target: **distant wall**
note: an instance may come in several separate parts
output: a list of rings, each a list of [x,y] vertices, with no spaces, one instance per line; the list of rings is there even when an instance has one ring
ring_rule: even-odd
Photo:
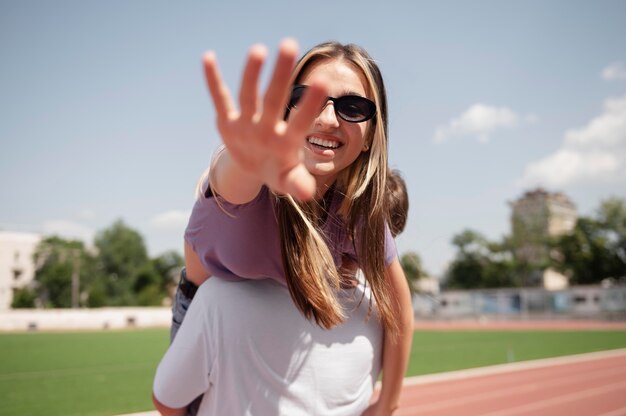
[[[435,295],[418,294],[413,297],[413,304],[416,318],[427,319],[462,319],[488,317],[506,319],[541,319],[548,318],[626,320],[626,287],[622,286],[607,287],[595,286],[580,286],[559,290],[551,291],[539,288],[502,289],[455,291],[445,291]]]
[[[45,310],[29,309],[0,311],[0,331],[68,330],[144,328],[151,327],[169,327],[171,322],[171,309],[159,307],[130,307],[126,308],[65,309],[49,309]]]

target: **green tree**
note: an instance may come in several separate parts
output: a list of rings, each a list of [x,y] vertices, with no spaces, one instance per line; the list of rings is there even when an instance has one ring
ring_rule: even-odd
[[[607,278],[626,279],[626,201],[616,198],[610,198],[601,202],[594,217],[580,217],[572,232],[554,239],[552,243],[552,266],[556,269],[570,277],[570,284],[596,284]]]
[[[142,306],[158,306],[162,305],[164,298],[168,297],[171,290],[177,281],[181,269],[184,264],[182,256],[174,251],[168,251],[149,261],[137,271],[134,278],[133,291],[136,295],[138,304]]]
[[[457,253],[454,260],[449,267],[446,273],[445,284],[448,288],[465,289],[483,287],[482,280],[487,261],[486,252],[487,240],[483,235],[473,230],[466,229],[452,238],[452,244],[457,247]]]
[[[35,272],[36,292],[43,305],[47,307],[61,307],[66,308],[72,306],[72,274],[77,272],[79,279],[79,288],[85,290],[94,271],[93,257],[85,249],[84,244],[80,241],[63,239],[56,236],[46,238],[40,242],[35,251],[34,258],[36,268]]]
[[[471,229],[467,229],[453,237],[452,244],[457,247],[461,256],[475,255],[482,255],[486,254],[488,245],[489,244],[486,238],[480,233]]]
[[[612,252],[612,260],[610,273],[615,277],[626,277],[626,200],[613,197],[602,201],[597,213],[598,221],[602,226],[605,231],[607,242],[607,248]]]
[[[458,255],[449,267],[446,273],[445,284],[446,287],[454,289],[469,289],[482,287],[482,276],[485,266],[483,258],[474,254],[470,254],[459,257]]]
[[[421,259],[417,253],[413,252],[409,252],[402,255],[400,259],[400,262],[403,269],[412,294],[416,291],[416,284],[418,280],[422,278],[427,276],[427,274],[423,268]]]
[[[136,298],[137,303],[141,306],[158,306],[162,304],[162,301],[165,296],[165,293],[162,289],[162,278],[157,272],[152,262],[148,262],[138,269],[134,276],[134,281],[132,290]]]
[[[106,289],[104,277],[96,280],[89,287],[87,293],[87,306],[93,308],[101,307],[106,306],[108,302]]]
[[[450,288],[464,289],[509,287],[520,286],[520,275],[521,267],[515,260],[509,239],[505,239],[503,243],[491,242],[479,232],[471,230],[465,230],[453,237],[452,244],[457,247],[457,253],[454,260],[450,265],[446,273],[445,285]]]
[[[30,288],[26,287],[15,290],[12,301],[11,308],[15,309],[26,308],[33,308],[36,306],[35,303],[37,296],[36,292]]]
[[[177,284],[181,270],[184,265],[184,259],[178,252],[171,250],[164,253],[151,260],[151,262],[156,272],[160,278],[160,289],[166,294]]]
[[[117,220],[108,228],[101,231],[96,235],[95,244],[98,251],[98,263],[102,278],[101,287],[96,295],[101,296],[103,290],[106,300],[106,304],[114,306],[133,305],[137,303],[134,291],[137,277],[143,274],[149,262],[147,251],[142,236],[136,231],[125,225],[122,220]]]

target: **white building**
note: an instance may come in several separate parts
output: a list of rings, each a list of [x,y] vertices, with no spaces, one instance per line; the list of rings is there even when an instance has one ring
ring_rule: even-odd
[[[510,204],[512,208],[511,221],[513,242],[516,246],[515,257],[543,270],[537,272],[537,276],[544,288],[551,290],[558,290],[567,287],[568,283],[567,277],[551,269],[544,269],[545,264],[551,255],[548,242],[550,238],[561,236],[570,232],[575,228],[578,216],[575,204],[564,194],[559,192],[554,193],[539,189],[527,192],[521,197]]]
[[[41,236],[34,233],[0,231],[0,311],[8,310],[11,306],[13,295],[15,290],[26,286],[34,279],[35,267],[33,256],[36,246],[41,240]]]

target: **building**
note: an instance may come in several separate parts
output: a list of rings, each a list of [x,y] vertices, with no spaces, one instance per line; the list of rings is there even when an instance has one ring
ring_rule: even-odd
[[[36,247],[41,240],[41,236],[34,233],[0,231],[0,312],[10,308],[15,290],[26,286],[33,281],[35,272],[35,266],[33,256]]]
[[[566,234],[574,229],[578,217],[576,207],[572,201],[564,194],[559,192],[552,193],[539,188],[532,191],[527,192],[521,197],[511,203],[512,211],[511,219],[512,235],[516,258],[527,263],[535,272],[534,284],[541,284],[548,289],[559,289],[567,286],[567,279],[562,275],[546,267],[551,254],[549,246],[550,239]]]

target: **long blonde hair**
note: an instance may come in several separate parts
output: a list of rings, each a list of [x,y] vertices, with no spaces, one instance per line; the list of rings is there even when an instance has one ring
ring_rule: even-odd
[[[397,331],[397,324],[394,315],[395,306],[390,286],[385,277],[385,225],[387,214],[385,194],[388,165],[387,160],[387,104],[384,83],[378,66],[365,50],[353,44],[343,45],[336,42],[327,42],[314,47],[301,58],[293,72],[292,80],[295,85],[314,63],[326,60],[343,60],[350,63],[361,72],[367,83],[367,93],[377,106],[375,117],[371,119],[365,138],[368,150],[362,152],[352,164],[339,173],[333,188],[335,193],[344,194],[338,213],[345,224],[346,233],[353,243],[359,258],[359,264],[372,291],[379,315],[385,329],[393,337]],[[292,299],[303,315],[325,328],[330,328],[342,322],[345,315],[335,295],[340,285],[340,277],[320,228],[322,213],[318,202],[299,204],[289,196],[278,196],[277,209],[281,239],[281,250],[287,283]]]

